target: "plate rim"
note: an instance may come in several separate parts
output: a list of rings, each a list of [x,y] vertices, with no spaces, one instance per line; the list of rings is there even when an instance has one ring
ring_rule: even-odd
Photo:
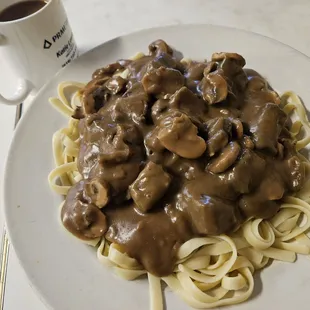
[[[278,40],[259,33],[239,28],[221,25],[205,23],[191,23],[185,24],[162,25],[164,26],[146,28],[122,34],[103,42],[88,50],[65,67],[60,69],[57,73],[50,77],[48,81],[39,89],[31,99],[30,105],[18,123],[14,131],[4,163],[3,183],[2,185],[3,193],[2,200],[3,206],[4,222],[11,246],[13,246],[15,253],[19,263],[22,268],[28,283],[37,297],[48,309],[55,310],[44,295],[45,295],[37,285],[33,283],[26,266],[22,260],[22,255],[18,248],[14,248],[16,244],[14,234],[11,227],[8,212],[9,207],[8,198],[8,193],[9,187],[8,182],[11,163],[10,156],[14,151],[16,143],[18,143],[18,139],[22,134],[23,127],[27,125],[27,119],[32,112],[37,106],[39,101],[37,99],[53,82],[57,81],[58,78],[63,72],[68,71],[77,63],[86,58],[94,52],[101,49],[110,42],[121,38],[139,35],[153,31],[158,31],[169,28],[169,29],[178,28],[190,28],[199,27],[208,28],[218,28],[225,30],[236,32],[240,32],[263,39],[284,47],[292,51],[302,57],[307,61],[310,62],[310,56],[287,44]]]

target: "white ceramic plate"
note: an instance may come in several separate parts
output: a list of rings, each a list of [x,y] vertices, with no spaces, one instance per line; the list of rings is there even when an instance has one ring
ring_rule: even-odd
[[[268,78],[273,87],[281,91],[294,90],[310,105],[309,77],[310,71],[310,60],[304,55],[289,47],[265,37],[251,33],[223,27],[207,25],[192,25],[188,26],[176,26],[147,30],[112,40],[83,55],[53,78],[39,93],[18,126],[9,152],[5,175],[5,214],[11,242],[32,284],[43,300],[53,310],[93,310],[148,309],[148,285],[147,280],[128,282],[114,277],[112,272],[99,264],[94,249],[82,244],[67,234],[58,222],[58,208],[61,198],[50,191],[47,180],[47,175],[53,167],[51,140],[54,132],[66,124],[66,119],[50,106],[48,98],[56,95],[56,88],[58,83],[65,80],[75,80],[85,82],[89,80],[94,70],[119,58],[127,58],[139,51],[147,52],[147,45],[156,39],[161,38],[180,51],[187,57],[195,59],[204,59],[210,56],[213,52],[226,51],[238,52],[246,58],[248,67],[254,68]],[[235,308],[253,310],[270,309],[308,309],[310,286],[310,261],[301,256],[296,264],[275,263],[269,268],[265,269],[256,279],[254,297],[249,301]],[[167,309],[187,309],[189,308],[170,292],[166,292]]]

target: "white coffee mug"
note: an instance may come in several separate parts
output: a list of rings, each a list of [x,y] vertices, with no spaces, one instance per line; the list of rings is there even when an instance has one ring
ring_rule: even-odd
[[[11,104],[18,104],[24,101],[32,90],[38,89],[52,76],[61,68],[68,64],[73,59],[78,55],[76,44],[63,6],[61,0],[46,0],[47,4],[42,8],[33,14],[20,19],[4,22],[0,22],[0,52],[1,62],[6,61],[20,80],[19,84],[13,97],[9,98],[4,98],[0,93],[0,103]],[[0,12],[11,5],[25,0],[0,0]],[[0,75],[4,73],[0,69]]]

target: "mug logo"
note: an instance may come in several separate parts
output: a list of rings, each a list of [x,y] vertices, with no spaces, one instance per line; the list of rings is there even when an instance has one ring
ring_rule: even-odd
[[[45,39],[44,42],[44,49],[49,49],[52,45],[52,43]]]

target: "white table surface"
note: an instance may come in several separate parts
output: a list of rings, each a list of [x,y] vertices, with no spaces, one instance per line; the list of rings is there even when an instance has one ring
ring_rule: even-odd
[[[246,0],[63,0],[81,54],[82,53],[111,38],[140,29],[172,24],[201,23],[217,24],[240,28],[259,33],[276,39],[294,47],[304,53],[310,56],[310,0],[262,0],[258,1]],[[10,250],[4,310],[13,310],[27,309],[36,310],[47,310],[32,290],[23,271],[20,266],[11,246]],[[15,115],[15,107],[0,106],[0,176],[3,177],[4,162],[13,133],[13,127]],[[5,94],[9,94],[14,88],[15,78],[10,75],[4,59],[0,56],[0,91]],[[0,212],[0,232],[3,224],[3,216]],[[209,38],[200,38],[204,41]],[[0,191],[2,197],[2,185]]]

